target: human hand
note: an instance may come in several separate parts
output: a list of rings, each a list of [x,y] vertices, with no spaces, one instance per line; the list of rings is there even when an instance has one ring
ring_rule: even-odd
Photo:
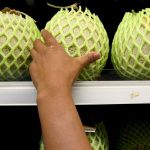
[[[83,68],[90,63],[100,58],[100,54],[96,52],[91,52],[83,56],[74,58],[68,55],[64,50],[64,49],[47,30],[42,30],[42,35],[45,41],[44,45],[38,38],[34,43],[34,47],[31,51],[31,55],[33,60],[30,65],[29,71],[33,82],[38,92],[40,92],[46,90],[54,90],[58,91],[60,87],[64,88],[71,89],[72,85]]]

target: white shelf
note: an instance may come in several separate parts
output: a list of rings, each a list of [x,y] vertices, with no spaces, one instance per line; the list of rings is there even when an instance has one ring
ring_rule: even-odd
[[[73,87],[73,97],[76,105],[99,105],[118,104],[139,104],[150,103],[150,81],[86,81],[80,82],[80,81],[75,83]],[[0,105],[36,105],[36,91],[32,83],[33,82],[0,82]]]

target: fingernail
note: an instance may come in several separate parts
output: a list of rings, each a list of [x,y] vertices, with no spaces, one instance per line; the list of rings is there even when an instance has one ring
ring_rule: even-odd
[[[100,59],[100,53],[98,52],[97,51],[94,55],[95,58]]]
[[[43,32],[45,30],[43,29],[40,31]]]

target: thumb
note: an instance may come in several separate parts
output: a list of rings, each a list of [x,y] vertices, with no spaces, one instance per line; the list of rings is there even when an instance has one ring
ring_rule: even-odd
[[[86,66],[100,58],[100,53],[98,52],[92,52],[88,53],[80,57],[78,57],[78,59],[81,65],[81,69],[82,68]]]

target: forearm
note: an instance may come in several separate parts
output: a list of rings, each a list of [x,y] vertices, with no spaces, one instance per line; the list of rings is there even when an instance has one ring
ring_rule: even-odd
[[[78,150],[91,150],[91,148],[88,141],[83,129],[83,127],[79,117],[75,106],[74,105],[71,93],[68,89],[65,89],[61,90],[57,90],[56,94],[53,92],[52,94],[48,93],[43,93],[39,95],[37,99],[39,114],[41,122],[42,129],[44,142],[45,146],[45,150]]]
[[[32,80],[37,90],[37,102],[40,120],[43,134],[43,138],[45,146],[45,150],[91,150],[91,148],[83,129],[83,127],[73,102],[71,90],[72,85],[77,78],[80,72],[84,67],[98,59],[99,59],[100,55],[99,53],[95,52],[88,53],[80,57],[73,58],[66,53],[64,48],[58,43],[48,31],[44,30],[41,32],[45,43],[39,40],[35,40],[33,47],[35,47],[31,51],[31,55],[33,60],[31,63],[29,68]]]

